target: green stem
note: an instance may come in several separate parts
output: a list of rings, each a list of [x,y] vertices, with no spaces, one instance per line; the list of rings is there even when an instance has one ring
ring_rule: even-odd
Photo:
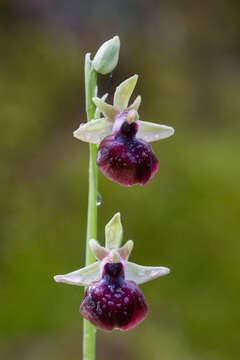
[[[90,144],[89,174],[89,182],[88,205],[87,233],[86,240],[86,266],[96,261],[93,255],[89,246],[89,240],[93,238],[97,240],[97,174],[98,176],[96,163],[97,147],[95,144]],[[95,111],[95,106],[91,99],[94,97],[97,83],[97,73],[92,67],[90,58],[90,54],[88,53],[85,58],[85,85],[86,107],[87,118],[89,122],[94,119]],[[84,319],[83,322],[83,360],[95,360],[95,348],[96,328]]]

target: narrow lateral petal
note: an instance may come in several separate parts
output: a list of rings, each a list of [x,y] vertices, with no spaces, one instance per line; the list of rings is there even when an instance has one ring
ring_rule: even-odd
[[[89,242],[90,247],[92,252],[97,259],[101,261],[102,260],[106,257],[109,256],[110,252],[99,244],[95,239],[91,239]]]
[[[131,280],[135,282],[137,284],[141,284],[152,280],[158,277],[166,275],[171,271],[168,268],[164,267],[160,267],[142,266],[134,263],[128,262],[126,262],[125,276],[126,280]]]
[[[142,121],[139,121],[139,126],[140,124],[137,134],[137,138],[143,139],[143,140],[147,142],[151,142],[166,138],[172,136],[174,133],[174,129],[171,127],[154,123]]]
[[[103,138],[111,134],[113,125],[112,122],[105,118],[101,118],[99,119],[93,120],[87,123],[81,124],[79,128],[75,131],[74,130],[73,136],[79,140],[91,143],[98,144],[103,140]]]
[[[95,119],[97,119],[101,117],[101,110],[97,107],[96,106],[95,115]],[[106,98],[108,97],[108,93],[105,93],[101,98],[101,100],[105,102]],[[95,95],[97,98],[97,91]]]
[[[97,97],[95,97],[92,99],[95,104],[98,108],[104,115],[106,117],[112,120],[114,119],[118,112],[116,108],[113,106],[104,102],[103,100]]]
[[[127,260],[128,260],[129,257],[133,248],[133,247],[134,244],[132,240],[128,240],[118,251],[118,252],[122,259]]]
[[[137,96],[137,97],[134,101],[128,108],[130,110],[134,110],[138,111],[139,108],[141,103],[141,96]]]
[[[116,213],[112,218],[107,224],[105,227],[105,247],[110,250],[116,250],[120,248],[120,246],[122,239],[122,235],[123,231],[121,221],[120,213]]]
[[[80,286],[87,286],[91,284],[92,282],[100,280],[100,266],[99,261],[95,263],[90,265],[83,268],[67,274],[63,275],[58,275],[54,276],[54,280],[57,282],[67,283],[68,284]]]
[[[120,84],[116,89],[114,96],[114,107],[118,108],[121,112],[122,111],[127,108],[128,104],[128,103],[136,85],[137,79],[138,79],[138,75],[134,75]]]

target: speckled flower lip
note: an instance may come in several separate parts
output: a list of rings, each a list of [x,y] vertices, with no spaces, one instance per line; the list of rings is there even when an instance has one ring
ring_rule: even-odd
[[[150,145],[143,140],[135,138],[138,130],[138,125],[136,122],[128,123],[128,121],[124,121],[121,126],[120,130],[113,135],[110,135],[104,138],[100,144],[97,156],[97,165],[103,174],[111,180],[125,186],[130,186],[135,184],[139,184],[143,185],[147,183],[156,172],[158,168],[158,161],[154,154]]]
[[[81,286],[87,286],[84,297],[79,310],[83,317],[90,321],[97,328],[107,331],[118,329],[123,331],[131,329],[140,323],[147,315],[148,310],[146,302],[142,293],[138,285],[169,273],[169,269],[165,267],[160,267],[142,266],[128,261],[128,259],[133,247],[133,241],[129,240],[121,248],[120,246],[122,235],[122,227],[119,212],[109,222],[105,227],[106,239],[105,247],[102,247],[97,241],[93,239],[89,242],[91,249],[97,260],[95,263],[83,268],[65,275],[58,275],[54,276],[55,281]]]
[[[137,184],[144,185],[151,179],[158,169],[158,161],[155,156],[151,147],[148,143],[169,137],[174,134],[174,129],[167,126],[143,121],[139,120],[138,110],[142,99],[139,95],[132,104],[128,105],[131,96],[137,82],[138,76],[134,75],[120,84],[116,89],[114,96],[114,104],[110,105],[105,102],[107,94],[102,98],[94,97],[93,100],[98,110],[105,117],[94,120],[82,125],[74,132],[74,136],[80,140],[92,143],[99,144],[97,159],[97,165],[100,170],[107,178],[124,186],[131,186]]]
[[[132,281],[125,280],[123,265],[120,261],[116,263],[109,263],[105,264],[102,276],[102,280],[95,282],[91,285],[87,289],[79,310],[82,315],[98,328],[108,331],[110,331],[114,329],[125,330],[131,329],[141,322],[147,316],[147,305],[143,296],[138,286]]]

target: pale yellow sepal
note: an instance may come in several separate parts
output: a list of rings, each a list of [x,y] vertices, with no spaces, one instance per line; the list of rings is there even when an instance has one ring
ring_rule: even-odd
[[[105,227],[105,247],[110,250],[115,250],[120,248],[120,245],[122,240],[123,230],[121,222],[121,218],[120,213],[116,213],[112,218],[107,224]]]
[[[128,103],[136,85],[138,79],[138,75],[135,75],[122,82],[116,89],[114,96],[114,107],[118,108],[121,112],[122,111],[128,107]]]
[[[99,119],[93,120],[87,123],[81,124],[79,128],[75,131],[74,130],[73,136],[78,139],[82,141],[91,143],[98,144],[102,141],[103,138],[111,134],[112,132],[113,123],[107,118],[101,118]]]

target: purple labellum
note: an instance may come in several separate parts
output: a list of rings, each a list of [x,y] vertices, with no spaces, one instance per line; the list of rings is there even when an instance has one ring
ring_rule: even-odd
[[[120,261],[116,263],[107,263],[104,265],[102,279],[99,281],[92,283],[87,289],[79,310],[81,314],[95,326],[98,328],[108,331],[115,329],[119,329],[123,331],[133,328],[145,318],[148,312],[146,303],[142,293],[134,281],[125,280],[123,265]]]
[[[115,131],[112,135],[105,137],[100,144],[97,157],[97,165],[101,172],[108,178],[113,181],[125,186],[130,186],[136,184],[145,185],[158,170],[158,161],[154,154],[150,145],[143,140],[135,138],[138,128],[137,122],[128,123],[128,121],[124,121],[119,130]]]

